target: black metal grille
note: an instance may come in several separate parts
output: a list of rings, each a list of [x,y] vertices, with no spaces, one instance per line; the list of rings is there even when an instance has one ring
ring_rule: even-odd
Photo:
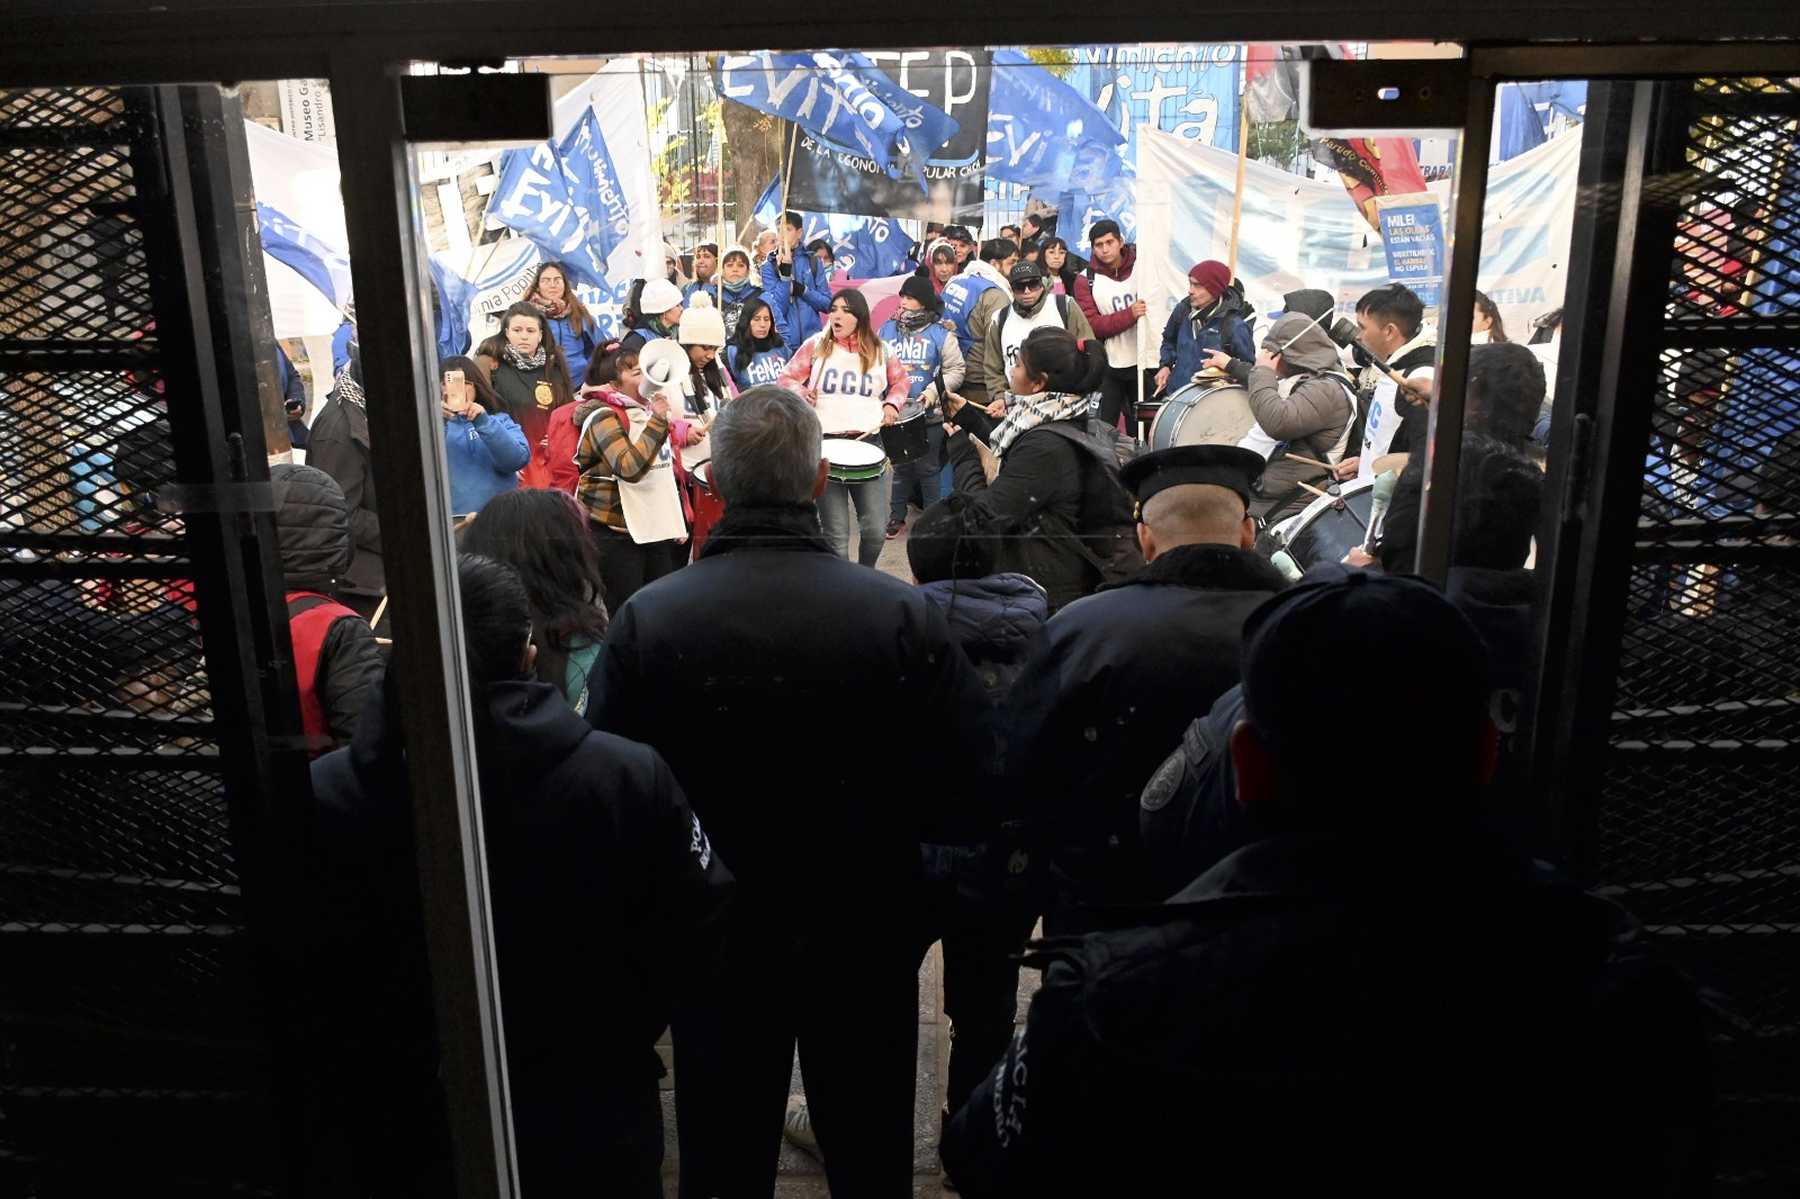
[[[180,279],[152,280],[145,234],[169,199],[142,182],[159,133],[149,94],[86,88],[0,92],[0,951],[0,1189],[9,1193],[88,1194],[97,1169],[136,1177],[136,1188],[164,1193],[236,1192],[271,1168],[262,1083],[266,1036],[255,1026],[251,962],[208,674],[195,610],[194,555],[181,520],[156,505],[178,472],[156,305],[187,302]]]
[[[1647,458],[1598,823],[1595,866],[1601,882],[1639,915],[1721,1006],[1721,1186],[1761,1189],[1800,1180],[1800,1155],[1791,1133],[1800,1120],[1800,704],[1800,553],[1800,124],[1800,80],[1693,80],[1684,169],[1652,185],[1676,201],[1677,219]]]

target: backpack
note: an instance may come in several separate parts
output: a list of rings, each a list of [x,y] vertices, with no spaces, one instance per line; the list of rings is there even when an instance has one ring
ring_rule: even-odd
[[[1054,294],[1060,319],[1066,329],[1068,323],[1069,309],[1069,297],[1064,294]],[[1013,306],[1009,304],[1002,308],[996,322],[996,329],[1003,333],[1005,323],[1013,310]]]
[[[1100,469],[1083,472],[1083,491],[1080,508],[1080,527],[1071,539],[1081,557],[1098,573],[1101,586],[1128,581],[1146,565],[1136,538],[1136,504],[1120,480],[1120,469],[1142,452],[1142,444],[1134,437],[1124,434],[1091,415],[1084,422],[1052,421],[1036,427],[1059,435],[1085,454]]]
[[[355,611],[327,596],[315,592],[297,591],[288,593],[286,598],[304,734],[309,757],[318,757],[334,748],[333,733],[318,688],[323,646],[332,625],[342,618],[362,619]]]

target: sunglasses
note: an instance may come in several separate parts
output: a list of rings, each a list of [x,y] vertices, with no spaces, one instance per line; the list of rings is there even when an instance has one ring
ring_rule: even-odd
[[[1014,284],[1014,290],[1019,291],[1037,291],[1042,290],[1044,285],[1041,280],[1031,280],[1029,281],[1024,281]]]

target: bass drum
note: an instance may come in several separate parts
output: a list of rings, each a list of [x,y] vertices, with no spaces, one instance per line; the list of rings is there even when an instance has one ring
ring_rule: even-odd
[[[1276,524],[1259,537],[1256,548],[1264,557],[1272,557],[1276,552],[1285,550],[1302,572],[1322,563],[1338,563],[1355,547],[1366,544],[1373,499],[1373,478],[1344,484],[1337,496],[1318,497],[1298,514]]]
[[[1179,446],[1216,444],[1235,445],[1250,431],[1255,422],[1245,390],[1234,383],[1209,383],[1190,384],[1173,394],[1160,406],[1150,430],[1149,450],[1161,450]]]

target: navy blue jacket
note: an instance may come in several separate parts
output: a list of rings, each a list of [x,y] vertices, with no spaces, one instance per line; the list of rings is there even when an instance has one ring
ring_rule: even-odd
[[[1222,350],[1247,363],[1255,361],[1256,353],[1252,330],[1229,297],[1214,302],[1209,315],[1196,328],[1190,300],[1184,299],[1176,305],[1165,325],[1158,365],[1172,369],[1167,390],[1172,393],[1187,385],[1193,374],[1202,368],[1204,357],[1210,352]]]

